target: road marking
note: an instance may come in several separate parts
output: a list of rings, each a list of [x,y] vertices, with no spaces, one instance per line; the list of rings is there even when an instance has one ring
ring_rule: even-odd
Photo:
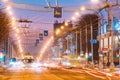
[[[59,77],[54,74],[51,73],[47,71],[46,73],[48,73],[50,75],[44,74],[44,76],[51,77],[52,76],[58,80],[65,80],[63,78]]]
[[[105,77],[99,76],[98,76],[87,71],[85,71],[86,73],[93,76],[98,78],[105,79]]]
[[[80,72],[83,70],[79,71],[75,71],[62,68],[62,70],[73,72],[77,72],[82,74],[84,72]]]
[[[87,71],[85,71],[86,73],[93,76],[98,78],[105,79],[105,77],[99,76],[98,76]],[[84,73],[80,71],[76,71],[64,69],[62,68],[64,70],[73,72]]]

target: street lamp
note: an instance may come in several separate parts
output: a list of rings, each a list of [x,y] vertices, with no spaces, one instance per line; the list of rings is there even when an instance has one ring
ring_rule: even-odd
[[[57,29],[55,33],[56,33],[57,36],[60,32],[60,29]]]
[[[89,11],[87,10],[92,11],[99,16],[98,19],[99,20],[98,23],[98,30],[100,30],[100,34],[102,32],[101,31],[100,27],[101,23],[103,20],[103,14],[100,12],[104,9],[99,9],[98,11],[94,9],[90,9],[83,6],[82,8],[81,6],[81,10],[84,11]],[[101,65],[102,63],[100,60],[102,60],[102,57],[100,55],[103,55],[101,53],[101,35],[100,36],[99,44],[100,44],[99,46],[100,48],[99,58],[100,56],[99,64],[99,66],[103,66]],[[92,56],[92,62],[94,65],[93,52],[93,44],[91,44],[91,48]],[[93,40],[93,27],[91,23],[90,27],[91,25],[91,40]]]
[[[91,0],[92,3],[96,3],[100,2],[100,0]]]
[[[64,28],[64,26],[61,26],[62,31]]]

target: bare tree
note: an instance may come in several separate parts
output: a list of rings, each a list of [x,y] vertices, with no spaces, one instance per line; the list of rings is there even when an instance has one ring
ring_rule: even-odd
[[[86,46],[88,48],[88,52],[91,52],[91,43],[90,42],[91,38],[91,34],[93,37],[93,39],[97,39],[98,31],[98,21],[99,17],[95,14],[86,14],[82,16],[77,23],[77,24],[81,30],[81,34],[82,36],[81,35],[82,39],[82,49],[85,53],[86,51]],[[94,59],[98,60],[98,52],[99,42],[96,43],[98,44],[93,44],[93,54],[94,52],[93,56],[94,54]],[[92,27],[92,35],[91,33],[91,26]],[[85,37],[86,38],[87,35],[87,43],[86,41]],[[86,34],[86,30],[87,28],[87,32]]]
[[[7,15],[7,14],[1,11],[0,12],[0,43],[1,43],[9,37],[10,27],[10,19]]]

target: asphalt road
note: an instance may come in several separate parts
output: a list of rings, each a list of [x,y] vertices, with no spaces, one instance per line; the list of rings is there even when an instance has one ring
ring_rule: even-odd
[[[79,72],[75,72],[78,70],[75,71],[63,69],[43,69],[35,70],[25,69],[23,70],[5,71],[0,73],[0,80],[112,80],[114,79],[110,79],[106,77],[97,77],[93,75],[88,74],[88,73],[83,70],[79,70]],[[102,74],[101,76],[103,76]]]

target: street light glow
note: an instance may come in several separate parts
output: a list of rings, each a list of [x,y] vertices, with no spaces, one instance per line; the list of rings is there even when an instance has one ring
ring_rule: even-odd
[[[81,11],[85,11],[86,9],[83,5],[80,9]]]
[[[64,26],[61,26],[61,29],[64,29]]]
[[[96,3],[100,2],[100,0],[91,0],[92,3]]]
[[[6,9],[9,10],[12,8],[9,6],[8,5]]]
[[[79,12],[75,12],[75,15],[78,16],[79,16]]]
[[[65,26],[68,26],[68,22],[65,22]]]
[[[60,30],[61,29],[57,29],[56,32],[56,34],[59,34]]]
[[[72,20],[76,20],[76,18],[74,17],[72,17]]]
[[[10,11],[7,13],[10,15],[14,14]]]
[[[3,2],[7,2],[9,0],[2,0]]]

